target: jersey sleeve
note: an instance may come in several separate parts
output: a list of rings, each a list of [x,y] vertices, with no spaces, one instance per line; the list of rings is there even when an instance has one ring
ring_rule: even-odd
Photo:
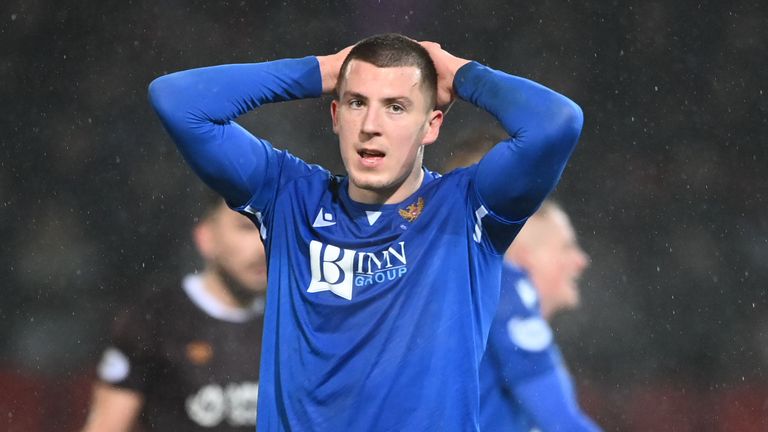
[[[113,327],[109,346],[104,351],[97,370],[97,375],[100,381],[116,387],[137,391],[144,394],[148,384],[151,380],[152,372],[159,364],[159,360],[155,346],[156,339],[152,333],[150,321],[152,313],[140,313],[143,308],[135,306],[119,315]]]
[[[570,378],[565,368],[557,368],[548,372],[516,385],[513,390],[514,395],[540,432],[560,431],[585,432],[597,432],[601,430],[580,408],[576,399]]]
[[[502,292],[498,309],[490,330],[486,354],[495,365],[505,385],[512,389],[520,383],[533,377],[548,373],[557,368],[557,357],[551,329],[538,310],[535,289],[523,277],[509,285],[509,276],[502,273]]]
[[[263,63],[223,65],[189,70],[170,74],[156,79],[149,85],[149,97],[152,105],[183,156],[198,176],[209,186],[223,196],[232,208],[242,208],[247,205],[260,210],[269,203],[280,183],[311,170],[309,165],[283,151],[278,151],[267,141],[251,134],[234,121],[237,117],[264,104],[320,96],[322,92],[322,81],[316,57],[307,57],[300,59],[287,59]]]
[[[454,84],[459,97],[487,111],[497,119],[510,137],[498,143],[481,160],[475,173],[474,183],[476,191],[488,217],[483,227],[489,234],[496,249],[501,252],[506,249],[524,222],[539,206],[544,199],[555,187],[578,140],[583,123],[582,110],[568,98],[532,81],[492,69],[475,62],[470,62],[457,71]]]

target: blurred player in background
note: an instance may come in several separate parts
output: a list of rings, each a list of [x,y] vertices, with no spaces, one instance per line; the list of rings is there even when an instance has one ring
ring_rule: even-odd
[[[598,427],[581,411],[577,401],[573,384],[547,321],[559,310],[574,308],[579,304],[578,279],[588,264],[588,257],[579,246],[567,214],[553,201],[546,201],[528,221],[505,255],[499,306],[490,332],[486,351],[481,367],[481,430],[496,431],[599,431]]]
[[[597,431],[601,430],[580,410],[572,383],[548,322],[556,312],[577,307],[579,303],[578,279],[589,263],[588,257],[580,247],[568,216],[558,204],[547,199],[527,222],[505,254],[499,305],[491,329],[480,372],[481,396],[481,430],[494,431]],[[450,170],[476,162],[493,146],[494,132],[486,139],[474,139],[473,144],[462,147],[445,167]]]
[[[91,409],[84,432],[131,431],[136,426],[145,431],[253,431],[255,427],[259,374],[259,363],[263,322],[264,295],[267,281],[264,249],[257,228],[245,217],[229,209],[220,197],[210,194],[204,213],[194,228],[195,245],[204,262],[203,273],[186,275],[180,287],[165,287],[153,290],[150,295],[132,305],[116,322],[110,346],[105,350],[98,371]]]

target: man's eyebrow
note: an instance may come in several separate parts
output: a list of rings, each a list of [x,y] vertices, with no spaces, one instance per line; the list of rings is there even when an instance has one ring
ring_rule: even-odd
[[[384,98],[383,101],[384,101],[386,105],[388,105],[392,103],[398,103],[409,107],[413,105],[413,101],[409,98],[405,96],[399,96],[401,97],[396,97]]]
[[[398,103],[407,106],[413,106],[413,101],[409,97],[405,96],[396,96],[382,99],[383,103],[387,105],[394,103]],[[370,101],[368,97],[360,93],[353,91],[345,91],[342,96],[343,99],[358,99],[364,101]]]
[[[365,101],[367,101],[368,97],[364,95],[357,92],[351,91],[345,91],[342,96],[343,99],[351,98],[358,99]]]

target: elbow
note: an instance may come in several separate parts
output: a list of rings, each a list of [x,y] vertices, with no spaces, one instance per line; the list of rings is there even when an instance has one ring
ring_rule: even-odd
[[[169,105],[174,93],[173,89],[174,85],[170,75],[166,75],[154,79],[150,84],[148,88],[148,98],[150,103],[157,113],[162,117],[173,109]]]
[[[561,154],[567,158],[576,146],[582,130],[584,118],[581,108],[575,103],[569,99],[561,95],[557,95],[557,101],[549,105],[547,111],[542,113],[540,120],[540,124],[545,125],[540,130],[537,140],[543,144],[542,148],[549,149],[545,154],[555,158],[557,154]]]
[[[184,72],[177,72],[156,78],[150,84],[148,88],[148,98],[150,103],[161,119],[167,120],[179,113],[187,110],[191,101],[189,98],[189,88],[185,88]]]
[[[574,147],[582,131],[584,119],[583,112],[579,105],[567,98],[563,96],[563,100],[559,107],[561,107],[557,115],[558,134],[564,143],[569,143]]]

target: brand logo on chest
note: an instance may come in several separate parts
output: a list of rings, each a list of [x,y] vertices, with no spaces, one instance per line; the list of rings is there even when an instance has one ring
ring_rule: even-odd
[[[309,293],[328,291],[348,300],[352,299],[354,287],[377,284],[401,278],[407,271],[407,262],[405,242],[401,241],[377,252],[362,252],[350,249],[346,249],[312,240],[310,246],[311,283],[307,289]]]

